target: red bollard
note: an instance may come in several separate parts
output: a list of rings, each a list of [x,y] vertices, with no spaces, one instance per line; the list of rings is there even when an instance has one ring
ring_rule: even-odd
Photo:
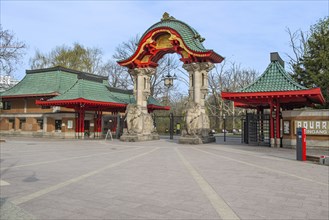
[[[305,161],[306,159],[306,129],[304,128],[297,128],[296,131],[296,159],[300,161]]]
[[[305,161],[306,159],[306,128],[302,128],[302,160]]]

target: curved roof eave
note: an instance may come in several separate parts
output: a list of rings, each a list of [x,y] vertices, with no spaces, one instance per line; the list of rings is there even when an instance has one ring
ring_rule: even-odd
[[[199,33],[193,28],[183,22],[170,17],[171,18],[162,19],[161,21],[156,23],[146,30],[140,39],[138,44],[138,48],[136,50],[132,55],[125,59],[120,60],[116,61],[121,65],[124,65],[132,61],[137,58],[137,56],[142,49],[143,43],[149,38],[151,34],[157,30],[165,29],[170,30],[176,33],[181,39],[185,47],[194,55],[202,57],[206,54],[206,56],[213,60],[214,63],[219,63],[225,58],[211,50],[205,48],[202,43],[205,39],[201,37]],[[164,15],[165,16],[166,12]]]

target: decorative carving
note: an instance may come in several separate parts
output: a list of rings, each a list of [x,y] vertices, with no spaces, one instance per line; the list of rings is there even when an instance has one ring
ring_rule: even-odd
[[[187,104],[186,117],[185,115],[186,127],[186,135],[189,136],[204,136],[205,134],[204,135],[205,131],[207,133],[210,127],[209,116],[208,118],[207,114],[202,111],[202,106],[199,104],[192,101],[189,101]]]
[[[142,129],[141,123],[140,123],[142,116],[142,111],[141,107],[136,104],[129,104],[126,109],[125,115],[126,113],[127,129],[129,134],[141,133]]]
[[[148,68],[138,68],[130,69],[128,70],[129,74],[134,76],[137,75],[145,75],[150,76],[154,74],[155,74],[156,70],[157,69],[150,67],[146,67]]]
[[[156,132],[156,130],[154,126],[153,119],[151,115],[147,113],[143,113],[143,132],[144,134],[148,133],[147,134]]]
[[[162,19],[161,20],[161,21],[170,20],[175,20],[175,18],[174,17],[169,15],[169,13],[165,12],[163,15]]]
[[[201,37],[200,34],[195,34],[194,37],[194,39],[198,39],[201,43],[206,40],[204,39],[206,38]]]
[[[213,69],[215,65],[213,63],[209,62],[204,62],[199,64],[201,65],[201,70],[208,72],[207,73]]]
[[[126,109],[125,115],[126,113],[127,129],[127,133],[130,134],[150,134],[155,132],[155,129],[151,115],[142,111],[142,107],[136,104],[129,104]]]
[[[147,101],[150,95],[150,92],[148,91],[144,91],[143,94],[143,100],[146,101]]]
[[[208,73],[208,72],[214,68],[214,64],[209,62],[197,62],[199,63],[195,63],[183,64],[183,68],[189,72],[191,72],[204,71]]]
[[[187,106],[186,115],[186,122],[187,134],[190,135],[197,135],[199,126],[199,119],[201,115],[201,105],[193,102],[189,102]]]

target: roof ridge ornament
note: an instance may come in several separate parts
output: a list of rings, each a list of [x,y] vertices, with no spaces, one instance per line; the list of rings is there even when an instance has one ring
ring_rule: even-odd
[[[197,34],[193,37],[196,39],[198,39],[201,43],[206,40],[204,39],[206,38],[201,37],[201,35],[199,34]]]
[[[162,18],[161,21],[172,20],[176,20],[174,17],[169,15],[169,13],[165,12],[164,13]]]

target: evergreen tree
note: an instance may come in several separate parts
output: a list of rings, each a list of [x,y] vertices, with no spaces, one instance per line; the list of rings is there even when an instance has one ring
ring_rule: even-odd
[[[311,26],[310,31],[310,36],[306,42],[303,55],[299,62],[293,64],[294,76],[297,81],[305,86],[309,88],[316,87],[320,87],[323,95],[326,101],[323,107],[329,108],[329,17],[319,20],[319,22]]]

